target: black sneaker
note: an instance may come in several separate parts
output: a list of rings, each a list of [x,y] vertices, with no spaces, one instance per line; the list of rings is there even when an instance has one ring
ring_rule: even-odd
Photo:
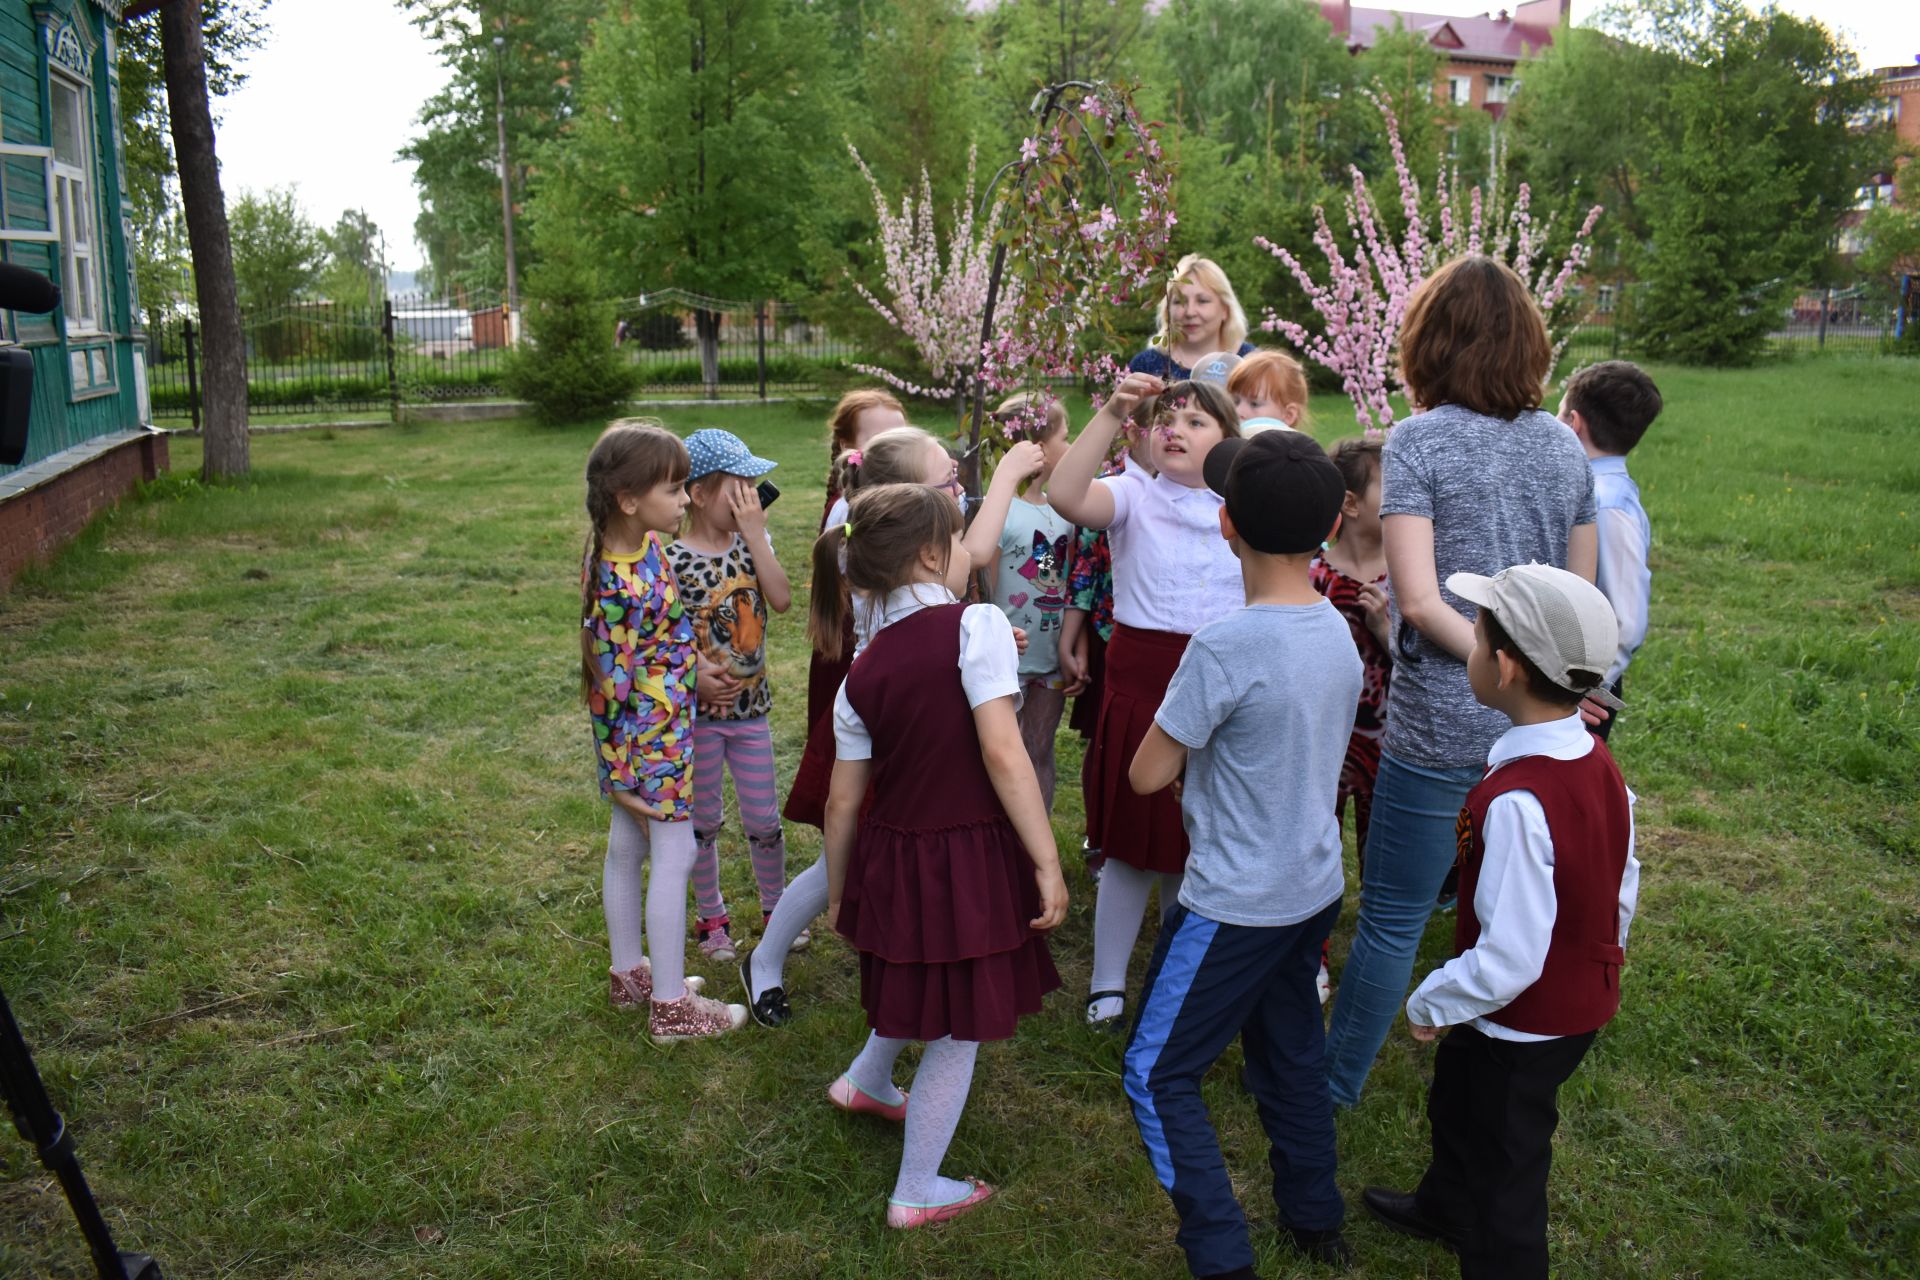
[[[1356,1260],[1354,1252],[1339,1228],[1314,1230],[1282,1226],[1280,1230],[1281,1241],[1307,1260],[1325,1265],[1346,1268],[1352,1267]]]
[[[791,1019],[792,1013],[783,988],[778,986],[767,989],[754,999],[750,967],[751,953],[740,958],[738,969],[750,1013],[756,1023],[769,1028],[779,1028]]]

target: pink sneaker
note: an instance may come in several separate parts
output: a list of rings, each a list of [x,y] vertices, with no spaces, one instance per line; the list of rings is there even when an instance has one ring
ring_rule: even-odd
[[[698,922],[698,947],[705,956],[716,963],[731,964],[738,958],[737,950],[728,930],[730,920],[726,915]]]
[[[644,1008],[652,1002],[652,975],[649,961],[643,960],[640,964],[626,971],[610,970],[610,1004],[616,1008]],[[688,975],[684,981],[688,989],[697,992],[704,989],[704,979],[696,975]]]
[[[650,1036],[655,1043],[670,1043],[678,1041],[717,1037],[738,1029],[749,1019],[747,1007],[703,997],[690,989],[681,999],[669,1002],[653,1001],[650,1005]]]
[[[855,1085],[847,1075],[843,1074],[828,1087],[827,1094],[833,1105],[848,1113],[873,1115],[896,1123],[903,1122],[906,1116],[908,1097],[907,1091],[902,1090],[900,1103],[891,1105],[878,1100]]]
[[[995,1188],[976,1179],[965,1179],[974,1190],[961,1200],[946,1205],[928,1206],[908,1205],[889,1201],[886,1219],[889,1228],[908,1230],[952,1220],[976,1209],[995,1194]]]

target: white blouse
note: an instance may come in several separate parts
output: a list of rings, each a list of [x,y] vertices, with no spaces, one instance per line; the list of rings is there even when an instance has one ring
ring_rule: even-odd
[[[961,617],[958,669],[969,707],[976,708],[999,697],[1013,696],[1018,704],[1021,688],[1018,673],[1019,658],[1011,624],[1004,613],[992,604],[969,605]],[[916,583],[889,592],[879,609],[871,611],[874,623],[871,634],[924,609],[956,603],[956,598],[940,584]],[[844,681],[835,699],[834,726],[837,759],[852,761],[872,759],[872,739],[866,725],[852,707]]]
[[[1115,621],[1128,627],[1189,635],[1246,603],[1239,562],[1221,533],[1219,514],[1225,501],[1206,487],[1190,488],[1163,476],[1148,476],[1143,469],[1130,467],[1120,475],[1095,481],[1107,487],[1114,501],[1114,517],[1108,527],[1113,563]]]

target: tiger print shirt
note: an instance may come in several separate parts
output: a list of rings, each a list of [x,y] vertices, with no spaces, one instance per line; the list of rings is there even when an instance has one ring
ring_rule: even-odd
[[[679,585],[682,600],[692,617],[696,649],[709,661],[724,667],[744,685],[732,702],[716,712],[703,705],[698,713],[705,718],[738,721],[764,717],[771,712],[772,696],[767,671],[766,629],[768,614],[760,589],[752,555],[741,535],[735,534],[724,553],[707,553],[678,540],[667,547],[667,558]]]

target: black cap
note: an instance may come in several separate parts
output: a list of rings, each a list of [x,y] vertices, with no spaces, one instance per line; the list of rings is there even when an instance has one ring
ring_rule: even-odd
[[[1288,429],[1267,431],[1248,438],[1227,438],[1212,448],[1204,459],[1203,474],[1208,487],[1225,499],[1227,512],[1241,540],[1254,550],[1269,554],[1301,554],[1318,548],[1334,526],[1346,493],[1344,478],[1316,441],[1304,433]]]

